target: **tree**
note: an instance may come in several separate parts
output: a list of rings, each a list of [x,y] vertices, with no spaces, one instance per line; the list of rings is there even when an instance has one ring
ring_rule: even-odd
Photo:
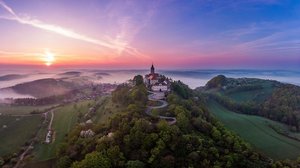
[[[157,160],[157,158],[162,151],[166,146],[166,145],[162,139],[159,139],[157,142],[156,147],[151,150],[151,156],[148,161],[150,163],[152,163],[156,158]]]
[[[171,168],[175,167],[175,160],[174,156],[170,155],[168,155],[162,158],[160,163],[161,165],[161,167],[167,168]]]
[[[138,113],[141,109],[135,104],[129,104],[127,107],[127,111],[131,113]]]
[[[199,117],[195,119],[193,119],[192,123],[195,128],[199,131],[203,133],[204,133],[208,134],[211,130],[212,129],[212,125],[208,122],[204,120],[202,119],[204,118]]]
[[[171,90],[175,92],[176,94],[185,99],[189,99],[187,98],[191,97],[192,93],[192,90],[186,85],[180,81],[175,81],[171,83]]]
[[[183,131],[184,131],[188,130],[189,126],[189,120],[183,113],[179,113],[176,118],[177,118],[177,124],[179,128]]]
[[[134,80],[136,86],[138,86],[144,84],[143,79],[144,78],[140,75],[136,75],[133,80]]]
[[[212,132],[211,131],[212,137],[216,140],[220,140],[221,138],[221,132],[215,127],[213,127]]]
[[[69,168],[72,162],[72,160],[68,157],[70,156],[62,156],[64,157],[60,157],[57,162],[57,167],[62,168]]]
[[[128,94],[130,89],[127,85],[119,85],[116,89],[116,90],[112,92],[112,100],[114,103],[118,103],[123,105],[127,105],[131,102],[130,98]]]
[[[4,161],[2,157],[0,157],[0,165],[1,167],[4,163]]]
[[[109,159],[105,156],[98,152],[94,152],[87,154],[85,157],[85,159],[79,162],[74,162],[72,166],[74,168],[109,168],[111,167],[111,163]]]
[[[134,87],[131,92],[130,95],[130,97],[135,103],[138,102],[142,104],[145,104],[148,99],[147,96],[147,91],[144,85],[139,85],[141,86]]]
[[[107,154],[108,158],[113,162],[111,163],[115,166],[122,166],[122,161],[125,159],[122,152],[120,150],[119,146],[113,146],[107,149]]]
[[[144,168],[145,166],[145,165],[142,161],[136,160],[130,160],[126,163],[126,167],[129,168]]]

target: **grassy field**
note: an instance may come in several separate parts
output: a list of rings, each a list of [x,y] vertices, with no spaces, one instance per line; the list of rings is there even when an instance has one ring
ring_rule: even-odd
[[[41,111],[51,107],[53,105],[43,106],[13,106],[1,105],[0,108],[0,113],[3,115],[19,115],[30,114],[30,112],[38,110]]]
[[[286,137],[277,133],[269,127],[269,123],[277,127],[284,127],[284,125],[280,123],[272,121],[268,119],[262,117],[245,115],[236,113],[228,110],[213,100],[208,103],[208,107],[211,113],[212,113],[228,128],[236,133],[244,139],[251,144],[258,150],[262,152],[275,159],[287,159],[285,158],[296,159],[300,154],[300,142]]]
[[[52,128],[54,129],[55,133],[54,138],[55,136],[55,141],[50,144],[45,144],[41,143],[35,146],[34,154],[35,158],[33,158],[37,161],[42,161],[50,159],[54,159],[56,151],[60,144],[64,139],[65,135],[74,127],[77,122],[78,117],[79,113],[84,113],[88,112],[88,110],[94,103],[94,101],[83,101],[75,104],[70,104],[59,108],[54,111],[54,116]],[[40,136],[43,139],[39,140],[43,142],[46,134],[43,132],[44,135]]]
[[[24,145],[26,141],[27,141],[33,137],[38,129],[38,126],[42,123],[42,119],[40,115],[36,115],[34,116],[19,117],[7,116],[0,116],[0,156],[13,153],[19,151],[20,147]],[[3,128],[3,124],[7,126],[7,128]]]

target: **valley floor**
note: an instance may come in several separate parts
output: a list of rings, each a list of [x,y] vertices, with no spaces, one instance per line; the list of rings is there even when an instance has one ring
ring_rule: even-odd
[[[212,100],[210,100],[208,104],[209,111],[218,119],[228,128],[233,131],[260,151],[273,158],[274,159],[296,159],[300,154],[300,141],[294,140],[285,136],[279,134],[272,129],[270,125],[283,128],[284,126],[283,124],[261,117],[242,114],[236,113],[227,109],[218,103]]]

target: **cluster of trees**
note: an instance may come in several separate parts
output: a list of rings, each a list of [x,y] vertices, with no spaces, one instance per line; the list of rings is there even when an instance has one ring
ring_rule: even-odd
[[[213,78],[209,81],[207,82],[206,87],[207,89],[218,88],[219,88],[225,85],[226,83],[227,78],[223,75],[219,75]]]
[[[296,131],[300,131],[299,129],[300,125],[300,87],[294,85],[286,84],[276,89],[275,90],[270,98],[267,99],[261,106],[261,111],[260,115],[261,115],[268,118],[282,122],[290,126],[291,126],[292,130]]]
[[[112,100],[115,104],[116,103],[124,105],[128,105],[130,102],[128,93],[130,89],[131,89],[129,85],[123,84],[121,85],[119,85],[113,93],[112,91]]]
[[[254,102],[250,101],[244,102],[239,103],[224,95],[225,94],[215,93],[211,93],[213,94],[209,94],[209,98],[216,100],[219,103],[228,109],[235,112],[246,114],[254,115],[258,115],[258,114],[260,110],[260,106]]]
[[[229,88],[231,89],[225,91],[226,95],[227,94],[238,92],[250,91],[255,90],[259,90],[264,89],[262,88],[264,87],[259,84],[253,85],[254,84],[249,84],[247,85],[240,86],[236,86],[232,88]]]
[[[133,80],[134,80],[135,84],[135,85],[140,86],[138,85],[143,85],[144,81],[143,82],[143,77],[140,75],[136,75]]]
[[[79,92],[79,90],[73,90],[61,95],[57,95],[40,98],[20,98],[14,99],[14,100],[13,104],[16,105],[28,106],[45,105],[60,103],[63,103],[64,100],[70,99],[76,96]]]
[[[123,106],[127,106],[131,104],[136,103],[140,105],[145,105],[147,101],[147,87],[146,89],[145,85],[137,85],[134,87],[133,88],[128,85],[124,84],[123,85],[119,85],[116,89],[112,94],[112,101],[117,104],[119,104]]]
[[[60,97],[56,96],[53,96],[49,97],[36,99],[34,98],[20,98],[14,99],[14,103],[12,104],[19,106],[30,106],[43,105],[47,105],[52,104],[59,103],[64,99],[61,95]]]
[[[229,131],[210,115],[205,107],[205,102],[203,98],[194,96],[193,91],[180,82],[174,82],[173,85],[175,89],[167,98],[169,105],[165,112],[172,116],[175,116],[177,120],[176,124],[172,125],[165,121],[150,117],[144,114],[147,95],[147,91],[142,83],[131,88],[125,85],[119,86],[114,92],[112,98],[117,104],[128,105],[125,111],[113,117],[106,125],[95,125],[90,128],[97,134],[93,137],[87,138],[81,138],[79,135],[82,129],[81,125],[77,127],[69,133],[65,142],[57,153],[58,159],[57,165],[60,167],[86,168],[91,167],[107,168],[112,167],[127,167],[131,168],[140,167],[213,167],[266,167],[271,166],[269,159],[251,149],[250,145],[246,143],[236,135]],[[275,162],[273,167],[291,164],[290,162]]]
[[[180,81],[175,81],[171,83],[171,90],[181,97],[182,98],[187,99],[193,95],[193,91],[185,84]]]

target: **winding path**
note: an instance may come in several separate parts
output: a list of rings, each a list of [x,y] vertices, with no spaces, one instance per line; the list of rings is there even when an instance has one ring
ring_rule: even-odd
[[[50,113],[51,113],[51,118],[50,122],[48,126],[48,130],[51,130],[52,125],[54,117],[54,114],[52,109]]]
[[[154,109],[158,109],[167,107],[168,105],[167,101],[160,99],[159,95],[157,94],[161,94],[161,92],[157,92],[147,91],[152,94],[148,95],[148,100],[152,101],[156,101],[161,103],[163,105],[155,106],[148,106],[145,112],[147,115],[155,117],[160,117],[158,118],[166,120],[170,125],[171,125],[175,124],[177,121],[175,117],[169,117],[160,115],[156,116],[155,116],[150,112]]]
[[[29,150],[33,149],[34,142],[31,142],[30,144],[26,149],[20,156],[20,157],[18,161],[14,167],[14,168],[18,168],[20,164],[24,158],[26,154],[27,154]]]

